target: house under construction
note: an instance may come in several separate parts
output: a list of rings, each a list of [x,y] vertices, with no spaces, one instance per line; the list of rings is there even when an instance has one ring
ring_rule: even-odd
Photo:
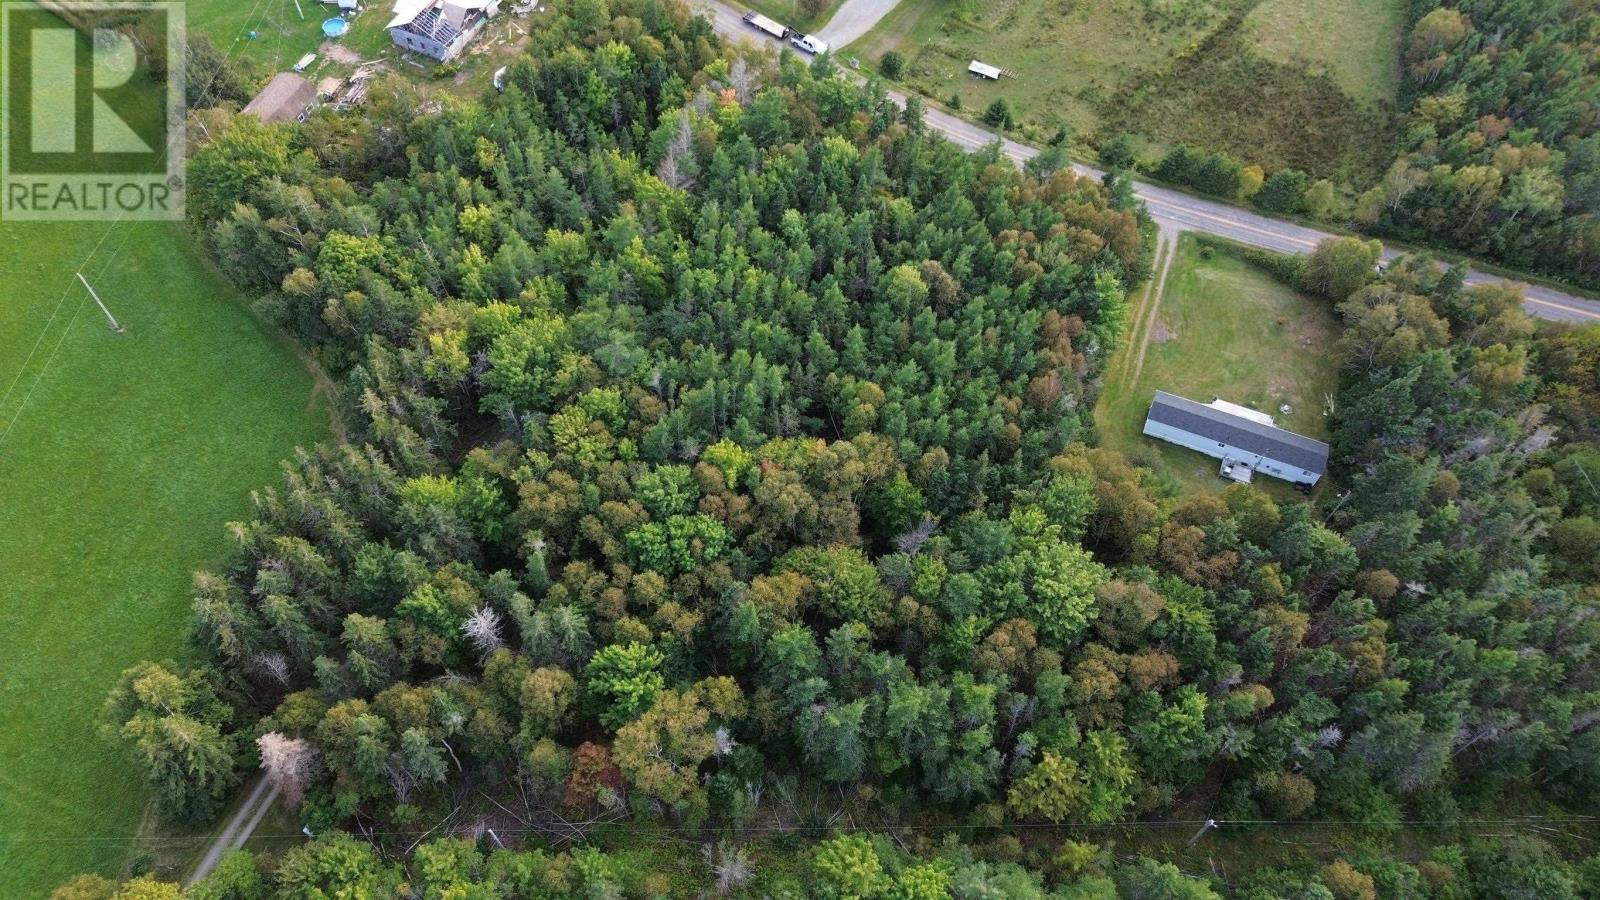
[[[423,54],[441,62],[452,61],[475,39],[486,23],[498,13],[501,0],[399,0],[395,7],[393,17],[387,26],[394,43],[401,48]]]

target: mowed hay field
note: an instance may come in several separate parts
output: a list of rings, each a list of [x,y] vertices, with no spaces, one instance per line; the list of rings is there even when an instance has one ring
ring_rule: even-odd
[[[1228,0],[1186,0],[1169,14],[1151,17],[1147,0],[1001,0],[981,4],[957,0],[904,0],[876,28],[842,54],[876,62],[889,50],[898,50],[906,60],[905,80],[920,91],[943,101],[959,93],[963,108],[978,113],[1002,95],[1014,106],[1020,121],[1049,131],[1065,123],[1080,133],[1092,132],[1098,125],[1100,107],[1128,86],[1161,70],[1171,58],[1221,25],[1227,16]],[[992,82],[970,76],[966,66],[974,58],[1001,67],[1016,76]]]
[[[1379,104],[1394,98],[1400,75],[1399,59],[1405,22],[1403,5],[1392,0],[1263,0],[1245,18],[1242,25],[1252,50],[1269,61],[1300,67],[1312,75],[1328,74],[1346,95],[1359,103]]]
[[[897,50],[905,59],[904,83],[942,103],[959,94],[962,108],[975,116],[1001,96],[1010,103],[1024,138],[1046,140],[1065,125],[1080,143],[1091,147],[1124,131],[1136,136],[1145,154],[1154,156],[1179,143],[1228,152],[1243,161],[1272,169],[1290,165],[1358,186],[1377,177],[1393,144],[1393,115],[1403,0],[1002,0],[982,5],[970,0],[905,0],[877,28],[841,54],[875,66],[886,51]],[[1002,67],[1008,74],[996,83],[966,73],[973,58]]]
[[[1221,490],[1226,484],[1217,476],[1219,462],[1195,452],[1144,437],[1141,431],[1150,401],[1158,389],[1207,403],[1217,397],[1273,414],[1280,426],[1320,440],[1328,439],[1324,408],[1336,388],[1338,369],[1334,345],[1341,330],[1328,303],[1299,293],[1224,250],[1209,250],[1193,237],[1184,234],[1169,257],[1165,242],[1157,262],[1157,278],[1164,270],[1166,282],[1147,285],[1136,295],[1126,344],[1110,361],[1094,415],[1101,444],[1127,453],[1188,490]],[[1289,495],[1291,486],[1265,476],[1258,482],[1274,494]],[[1280,413],[1283,403],[1291,406],[1292,413]]]
[[[329,434],[327,407],[293,348],[254,318],[219,277],[204,268],[176,224],[89,223],[62,225],[0,223],[0,688],[0,898],[39,898],[75,871],[116,872],[128,859],[146,796],[122,752],[98,733],[96,718],[106,690],[124,667],[143,658],[183,658],[192,573],[217,561],[226,548],[225,522],[249,514],[249,490],[277,479],[277,461]],[[72,274],[81,266],[127,329],[115,336]]]
[[[1214,33],[1159,74],[1127,87],[1107,108],[1101,125],[1108,134],[1125,131],[1146,137],[1157,152],[1181,142],[1227,153],[1270,170],[1289,165],[1355,188],[1375,182],[1391,157],[1396,142],[1393,104],[1403,7],[1398,0],[1249,0]]]

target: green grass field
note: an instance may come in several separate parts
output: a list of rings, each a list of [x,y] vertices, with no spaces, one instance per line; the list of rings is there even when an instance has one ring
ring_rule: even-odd
[[[964,0],[906,0],[850,49],[874,64],[890,49],[898,49],[907,62],[905,80],[915,88],[942,101],[959,92],[965,109],[981,110],[1002,95],[1015,107],[1021,122],[1050,132],[1063,123],[1083,135],[1098,127],[1100,107],[1127,86],[1160,70],[1167,61],[1219,25],[1225,16],[1224,2],[1192,0],[1182,12],[1152,19],[1145,14],[1145,0],[1004,0],[979,6]],[[969,75],[965,69],[973,57],[1016,74],[994,83]]]
[[[905,60],[904,84],[942,103],[959,94],[962,108],[975,115],[1001,96],[1011,104],[1023,136],[1041,141],[1065,126],[1090,147],[1123,131],[1130,132],[1152,156],[1182,141],[1272,168],[1290,165],[1359,185],[1381,174],[1384,150],[1393,146],[1390,104],[1395,87],[1402,0],[1099,0],[1001,0],[985,5],[969,0],[905,0],[872,31],[845,51],[876,67],[885,52],[896,49]],[[965,71],[973,58],[1002,67],[1008,74],[997,82],[976,78]]]
[[[1404,25],[1404,6],[1391,0],[1264,0],[1245,18],[1243,26],[1252,50],[1269,61],[1305,69],[1310,75],[1329,75],[1350,98],[1360,103],[1377,105],[1392,98],[1398,88],[1400,47]]]
[[[1141,428],[1155,389],[1160,389],[1206,403],[1217,397],[1274,414],[1281,426],[1318,439],[1328,437],[1323,409],[1336,388],[1337,364],[1332,349],[1341,329],[1326,303],[1295,292],[1225,251],[1209,251],[1187,234],[1179,239],[1167,266],[1165,285],[1146,285],[1131,316],[1128,343],[1110,360],[1095,415],[1101,445],[1129,453],[1189,490],[1220,490],[1225,484],[1217,475],[1218,461],[1194,452],[1143,437]],[[1288,494],[1292,487],[1264,477],[1258,482],[1274,493]],[[1278,411],[1282,403],[1292,406],[1289,415]]]
[[[316,50],[322,39],[321,22],[337,13],[337,7],[310,0],[299,0],[299,11],[293,0],[192,0],[185,4],[187,26],[191,32],[207,36],[221,52],[256,65],[263,74],[288,69],[305,53]],[[370,7],[363,17],[386,17],[387,3]]]
[[[225,551],[225,522],[248,514],[248,491],[275,479],[280,458],[328,434],[328,411],[293,348],[254,318],[221,279],[201,265],[180,228],[169,224],[95,223],[58,225],[0,224],[0,520],[0,806],[0,897],[37,898],[77,870],[115,872],[126,860],[145,805],[145,794],[121,753],[97,733],[95,719],[104,694],[123,667],[142,658],[182,658],[191,577]],[[71,274],[81,266],[127,329],[115,336]]]

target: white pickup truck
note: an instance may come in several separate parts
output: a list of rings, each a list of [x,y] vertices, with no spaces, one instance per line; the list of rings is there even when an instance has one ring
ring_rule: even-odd
[[[790,43],[796,48],[806,53],[815,55],[825,52],[829,49],[828,44],[816,36],[807,34],[796,34],[790,38]]]

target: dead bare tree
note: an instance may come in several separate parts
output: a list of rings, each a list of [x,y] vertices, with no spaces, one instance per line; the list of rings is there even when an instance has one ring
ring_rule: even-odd
[[[760,86],[760,80],[756,73],[741,55],[731,65],[729,69],[728,82],[729,86],[734,92],[736,98],[741,105],[746,104],[751,100]]]
[[[282,795],[291,806],[298,806],[303,799],[305,786],[315,769],[319,753],[315,745],[305,739],[288,737],[278,732],[267,732],[257,739],[262,765],[269,782],[276,786]]]
[[[896,547],[900,552],[914,556],[918,554],[923,544],[938,531],[938,523],[930,517],[925,517],[922,521],[895,538]]]
[[[702,848],[702,854],[715,876],[715,890],[719,896],[726,896],[733,893],[750,880],[754,873],[749,856],[743,849],[729,841],[723,840],[713,844],[705,844]]]
[[[254,660],[259,671],[280,684],[287,686],[290,680],[290,672],[288,663],[284,654],[278,651],[264,651],[257,653]]]
[[[657,170],[657,175],[670,186],[676,189],[686,189],[692,187],[695,183],[693,159],[693,134],[690,114],[686,111],[680,111],[678,118],[678,128],[669,143]]]
[[[486,659],[504,645],[500,632],[501,619],[497,611],[487,605],[476,610],[462,625],[462,630],[478,651],[482,659]]]

